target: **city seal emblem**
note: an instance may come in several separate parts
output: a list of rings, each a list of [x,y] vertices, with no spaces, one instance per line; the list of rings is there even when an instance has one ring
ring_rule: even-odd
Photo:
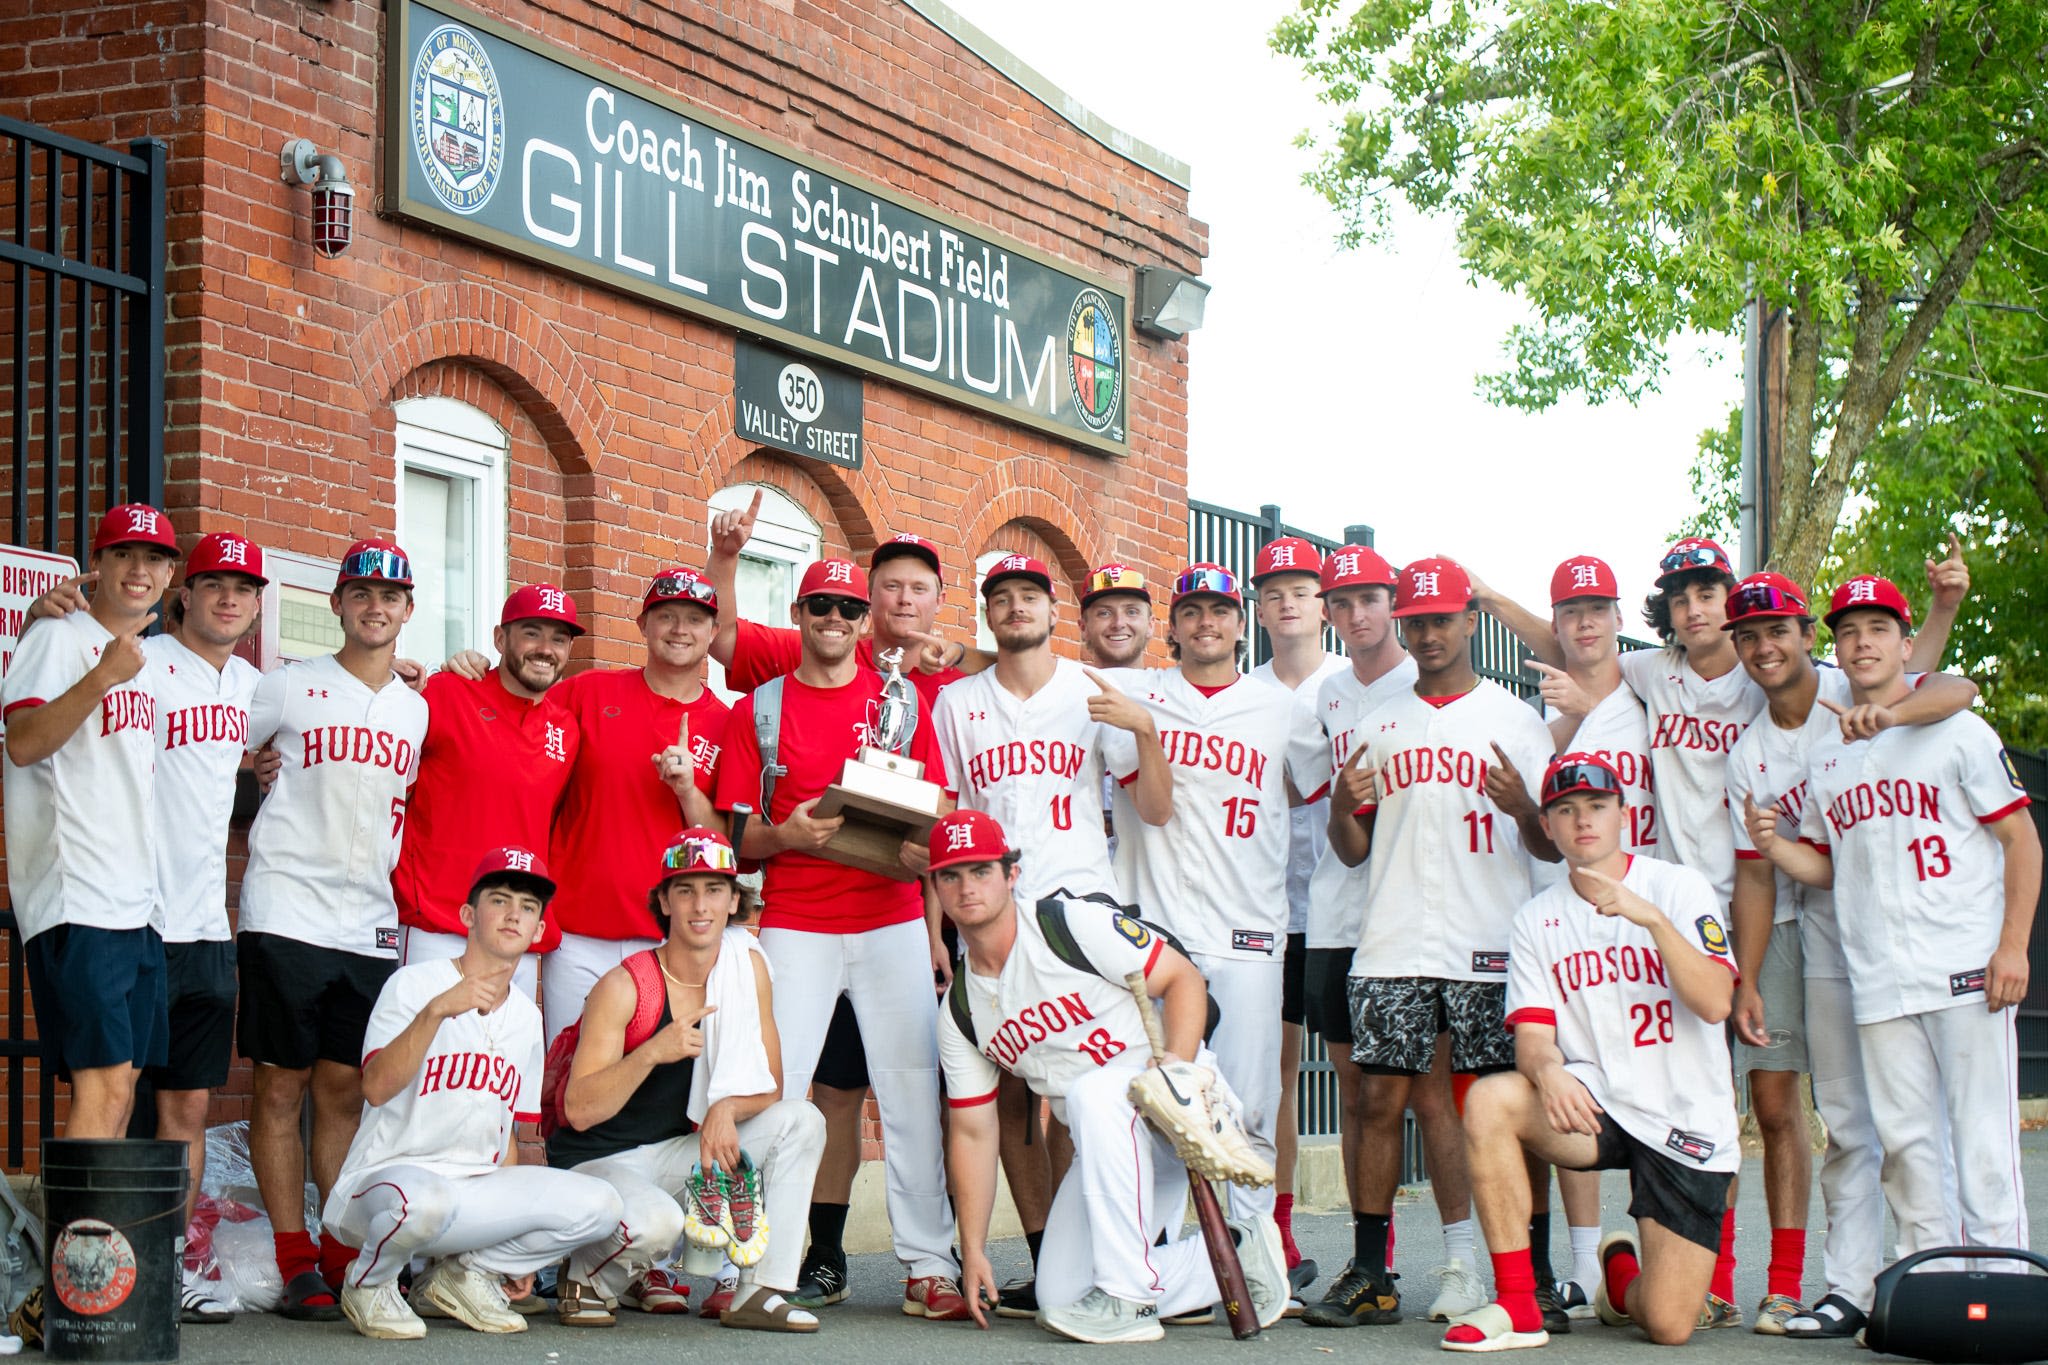
[[[503,98],[491,60],[476,36],[460,25],[444,24],[428,33],[417,50],[410,83],[410,131],[419,166],[432,193],[448,209],[466,216],[486,205],[500,177],[505,147]]]
[[[1081,288],[1070,310],[1067,330],[1070,391],[1079,421],[1090,432],[1121,440],[1124,434],[1119,420],[1125,359],[1119,322],[1109,298],[1096,288]]]

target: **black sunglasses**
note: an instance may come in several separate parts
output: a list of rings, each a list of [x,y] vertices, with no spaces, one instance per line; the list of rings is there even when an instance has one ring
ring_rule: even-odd
[[[820,594],[801,599],[808,616],[821,619],[836,612],[843,620],[857,621],[868,615],[869,605],[850,598]]]
[[[1624,794],[1622,785],[1617,775],[1605,768],[1595,764],[1566,764],[1553,769],[1547,776],[1543,784],[1545,804],[1577,791],[1588,790],[1599,793]]]

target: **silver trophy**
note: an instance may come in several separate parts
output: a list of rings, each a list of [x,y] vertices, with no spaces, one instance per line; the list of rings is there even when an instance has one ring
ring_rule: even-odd
[[[916,875],[902,865],[899,851],[905,839],[923,839],[938,817],[944,789],[923,777],[924,765],[901,751],[908,748],[918,701],[913,685],[902,673],[903,652],[899,647],[876,655],[886,672],[877,701],[871,705],[866,744],[844,763],[841,779],[826,790],[814,811],[818,816],[844,816],[846,821],[819,856],[898,880],[914,880]]]

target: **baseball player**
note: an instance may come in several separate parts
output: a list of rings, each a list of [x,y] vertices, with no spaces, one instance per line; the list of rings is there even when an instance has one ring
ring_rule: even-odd
[[[1305,725],[1319,729],[1318,690],[1324,678],[1347,669],[1346,659],[1323,648],[1324,607],[1320,596],[1323,559],[1312,543],[1298,537],[1280,537],[1259,549],[1251,578],[1259,624],[1267,633],[1273,654],[1250,672],[1291,692]],[[1274,1214],[1286,1250],[1291,1281],[1302,1287],[1314,1280],[1318,1267],[1304,1260],[1293,1238],[1291,1220],[1298,1123],[1293,1121],[1305,1015],[1306,938],[1310,879],[1326,846],[1327,797],[1292,807],[1284,893],[1289,910],[1283,965],[1281,1091],[1277,1112],[1286,1118],[1276,1128],[1276,1198]]]
[[[1172,780],[1151,714],[1079,664],[1054,657],[1050,642],[1058,614],[1050,570],[1035,558],[1015,554],[995,562],[982,583],[987,619],[996,644],[994,667],[950,685],[941,693],[934,712],[938,742],[963,807],[987,812],[1034,854],[1018,885],[1026,906],[1056,892],[1122,899],[1112,871],[1104,826],[1096,814],[1105,773],[1101,743],[1106,725],[1130,730],[1138,750],[1141,778],[1169,805]],[[1052,1135],[1035,1135],[1037,1101],[1019,1079],[1002,1084],[999,1110],[1004,1173],[1035,1261],[1053,1188],[1061,1173],[1050,1157]],[[1005,1286],[1003,1308],[1014,1316],[1037,1310],[1028,1283]]]
[[[1551,761],[1542,780],[1543,820],[1569,868],[1567,880],[1538,893],[1516,912],[1512,927],[1507,1023],[1513,1032],[1516,1069],[1484,1077],[1468,1093],[1465,1116],[1472,1181],[1495,1268],[1495,1302],[1454,1322],[1441,1342],[1448,1351],[1483,1352],[1545,1345],[1528,1245],[1530,1158],[1569,1169],[1628,1169],[1637,1231],[1611,1233],[1598,1249],[1603,1273],[1595,1308],[1610,1326],[1633,1321],[1657,1344],[1681,1344],[1691,1337],[1713,1268],[1729,1183],[1741,1157],[1723,1023],[1729,1012],[1736,974],[1712,889],[1697,871],[1626,852],[1625,785],[1616,766],[1592,754],[1568,753]]]
[[[1399,1175],[1400,1122],[1417,1079],[1433,1071],[1439,1035],[1449,1034],[1451,1070],[1483,1074],[1513,1065],[1504,1028],[1508,932],[1514,909],[1530,895],[1530,847],[1553,858],[1523,772],[1540,772],[1550,753],[1550,736],[1534,712],[1497,684],[1477,678],[1469,656],[1477,621],[1465,572],[1452,560],[1424,558],[1401,570],[1392,610],[1418,672],[1412,689],[1393,697],[1361,722],[1332,798],[1331,849],[1348,866],[1370,857],[1361,933],[1348,978],[1354,1061],[1364,1073],[1355,1115],[1363,1169],[1358,1183],[1354,1262],[1345,1280],[1304,1315],[1313,1326],[1348,1326],[1399,1321],[1400,1297],[1389,1274],[1387,1238]],[[1447,1263],[1430,1317],[1453,1317],[1483,1304],[1468,1216],[1446,1227]],[[1435,1176],[1464,1189],[1459,1148],[1449,1143]],[[1417,905],[1433,911],[1418,925]]]
[[[125,1134],[140,1070],[167,1061],[164,918],[154,894],[154,735],[160,682],[140,639],[176,565],[177,541],[166,514],[142,503],[110,508],[94,534],[89,568],[98,575],[89,610],[42,622],[22,635],[0,690],[7,730],[4,772],[9,894],[20,926],[43,1057],[72,1087],[67,1136],[117,1139]]]
[[[361,1250],[346,1270],[341,1309],[360,1335],[382,1339],[419,1339],[426,1334],[419,1309],[489,1333],[524,1332],[527,1321],[510,1307],[507,1284],[523,1296],[537,1270],[621,1227],[620,1197],[602,1180],[542,1167],[520,1167],[514,1122],[538,1119],[542,1064],[542,1024],[532,997],[514,987],[514,973],[538,937],[553,883],[541,858],[528,848],[504,847],[484,852],[459,915],[469,932],[459,957],[426,959],[394,971],[379,994],[363,1040],[363,1118],[323,1210],[323,1220]],[[411,1287],[411,1304],[399,1293],[399,1275],[416,1255],[432,1262]]]
[[[590,995],[561,1101],[562,1121],[547,1141],[550,1163],[607,1181],[625,1203],[619,1234],[578,1253],[559,1289],[558,1316],[568,1326],[610,1325],[605,1305],[687,1233],[699,1245],[720,1245],[743,1267],[720,1324],[739,1329],[808,1333],[818,1330],[818,1318],[785,1300],[797,1283],[801,1221],[825,1138],[822,1116],[802,1098],[784,1099],[771,971],[753,935],[733,922],[742,909],[736,852],[716,829],[683,830],[662,854],[648,902],[667,932],[660,947],[608,973]],[[649,1024],[644,1039],[630,1036],[642,1018]]]
[[[1140,971],[1161,1003],[1169,1061],[1154,1073],[1180,1104],[1207,1103],[1215,1064],[1201,1043],[1208,999],[1197,967],[1135,919],[1066,897],[1053,897],[1021,914],[1014,898],[1020,856],[1010,848],[1000,824],[982,811],[959,811],[934,825],[928,846],[935,890],[943,910],[959,927],[966,956],[938,1025],[951,1114],[947,1159],[959,1196],[964,1289],[976,1323],[986,1327],[981,1307],[996,1294],[985,1242],[995,1193],[997,1122],[993,1107],[1000,1075],[1013,1074],[1049,1100],[1074,1135],[1074,1160],[1053,1201],[1039,1282],[1039,1325],[1060,1337],[1095,1343],[1159,1340],[1162,1318],[1215,1303],[1220,1291],[1200,1236],[1180,1236],[1186,1174],[1171,1141],[1146,1125],[1130,1094],[1151,1057],[1142,1019],[1123,977]],[[1230,1221],[1259,1323],[1269,1326],[1283,1315],[1288,1291],[1278,1230],[1265,1214],[1241,1211]],[[1239,1135],[1231,1156],[1240,1163],[1251,1154]]]
[[[413,611],[412,568],[403,550],[387,541],[362,540],[342,557],[331,602],[345,641],[336,654],[288,664],[264,676],[251,700],[247,744],[251,750],[272,746],[283,762],[252,827],[241,895],[237,957],[242,985],[238,1050],[255,1065],[250,1135],[251,1163],[272,1224],[284,1287],[282,1314],[307,1320],[332,1320],[341,1314],[331,1290],[356,1252],[329,1229],[317,1251],[304,1226],[304,1183],[308,1155],[299,1132],[307,1094],[312,1100],[311,1171],[322,1201],[331,1192],[361,1116],[363,1037],[379,994],[395,967],[398,930],[390,883],[427,720],[427,704],[391,671],[398,635]]]
[[[1838,904],[1857,910],[1836,920],[1847,968],[1871,1111],[1884,1156],[1883,1179],[1905,1254],[1955,1243],[2025,1247],[2029,1230],[2020,1178],[2014,1013],[2028,986],[2028,942],[2041,879],[2041,850],[2023,792],[1995,733],[1974,715],[1959,713],[1933,725],[1888,727],[1867,740],[1823,733],[1810,744],[1798,842],[1778,837],[1776,806],[1746,807],[1746,826],[1759,852],[1807,887],[1834,887]],[[1859,575],[1835,590],[1827,618],[1838,659],[1860,707],[1900,708],[1914,692],[1907,675],[1913,617],[1906,598],[1888,579]],[[1952,1143],[1962,1226],[1945,1215],[1942,1149]]]
[[[1154,612],[1149,588],[1142,572],[1128,566],[1111,562],[1092,571],[1087,589],[1080,598],[1080,634],[1086,660],[1097,669],[1141,667],[1154,632]]]
[[[401,925],[400,961],[408,965],[431,958],[459,956],[466,948],[459,917],[466,873],[483,850],[509,838],[523,848],[545,848],[554,813],[578,757],[580,731],[552,689],[560,681],[574,640],[583,633],[573,600],[560,587],[542,583],[518,588],[506,598],[492,642],[500,663],[479,680],[441,669],[423,687],[430,719],[392,888]],[[535,956],[520,962],[515,984],[531,998],[537,994]],[[554,947],[560,933],[544,929],[535,952]]]
[[[790,617],[801,631],[803,659],[793,673],[743,699],[733,713],[728,750],[715,787],[719,810],[748,806],[761,811],[742,831],[740,853],[765,862],[761,944],[776,972],[775,1022],[782,1039],[786,1094],[807,1091],[835,1000],[850,995],[865,1047],[884,1135],[889,1214],[897,1255],[909,1269],[905,1313],[951,1321],[968,1315],[958,1289],[940,1151],[934,972],[946,959],[935,945],[918,885],[819,857],[845,818],[816,814],[818,801],[869,736],[883,679],[860,662],[857,646],[869,606],[866,575],[851,561],[826,558],[807,567]],[[924,764],[924,778],[946,788],[949,779],[930,718],[921,712],[907,743],[909,757]],[[924,845],[911,839],[902,845],[903,867],[910,875],[923,871]],[[773,780],[765,785],[760,729],[773,734]]]
[[[1328,781],[1327,750],[1319,727],[1295,706],[1291,694],[1275,683],[1238,673],[1247,620],[1235,576],[1218,565],[1197,563],[1178,575],[1171,600],[1169,642],[1178,666],[1169,670],[1126,670],[1104,675],[1152,714],[1171,771],[1170,818],[1159,824],[1140,785],[1137,735],[1119,730],[1105,737],[1110,771],[1128,789],[1141,820],[1120,823],[1119,882],[1140,907],[1177,935],[1207,979],[1222,1013],[1212,1042],[1221,1074],[1244,1103],[1246,1128],[1261,1159],[1272,1164],[1279,1118],[1281,1027],[1287,907],[1279,894],[1285,883],[1290,804],[1320,795]],[[1242,1212],[1270,1215],[1275,1197],[1269,1190],[1236,1188],[1231,1203]]]

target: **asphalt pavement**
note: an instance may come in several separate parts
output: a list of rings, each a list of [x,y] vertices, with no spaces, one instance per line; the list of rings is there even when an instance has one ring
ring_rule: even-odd
[[[704,1320],[622,1313],[617,1328],[599,1331],[566,1329],[543,1315],[521,1336],[487,1338],[446,1320],[430,1320],[428,1338],[420,1343],[373,1342],[356,1336],[346,1324],[298,1325],[273,1316],[245,1316],[228,1325],[184,1328],[182,1359],[189,1362],[312,1365],[330,1362],[491,1362],[495,1365],[577,1365],[696,1356],[743,1358],[749,1365],[838,1359],[1000,1365],[1098,1357],[1170,1357],[1179,1365],[1283,1360],[1313,1362],[1333,1356],[1388,1355],[1435,1358],[1442,1327],[1422,1320],[1436,1287],[1431,1271],[1443,1258],[1437,1211],[1426,1189],[1404,1196],[1396,1211],[1396,1260],[1407,1319],[1398,1325],[1332,1331],[1285,1321],[1250,1342],[1234,1342],[1225,1326],[1169,1329],[1163,1344],[1090,1348],[1052,1337],[1029,1321],[999,1320],[986,1334],[967,1324],[930,1323],[901,1314],[902,1269],[889,1255],[852,1257],[853,1297],[821,1312],[821,1332],[806,1336],[735,1332]],[[1685,1352],[1751,1365],[1797,1357],[1800,1365],[1870,1361],[1852,1342],[1798,1342],[1755,1335],[1746,1328],[1699,1334]],[[1769,1241],[1758,1161],[1752,1156],[1745,1167],[1738,1213],[1738,1301],[1748,1314],[1762,1296]],[[1541,1358],[1570,1357],[1617,1364],[1670,1357],[1629,1329],[1608,1329],[1588,1320],[1544,1350]],[[1349,1219],[1341,1215],[1297,1215],[1297,1244],[1324,1269],[1316,1293],[1349,1257]],[[2034,1229],[2048,1231],[2048,1132],[2026,1134],[2024,1174]],[[1021,1239],[993,1246],[992,1258],[1001,1279],[1025,1270],[1028,1259]],[[1627,1202],[1626,1177],[1609,1172],[1604,1189],[1609,1228],[1620,1225]],[[1821,1204],[1816,1190],[1806,1289],[1817,1298]],[[1556,1211],[1555,1263],[1569,1269],[1561,1209]]]

